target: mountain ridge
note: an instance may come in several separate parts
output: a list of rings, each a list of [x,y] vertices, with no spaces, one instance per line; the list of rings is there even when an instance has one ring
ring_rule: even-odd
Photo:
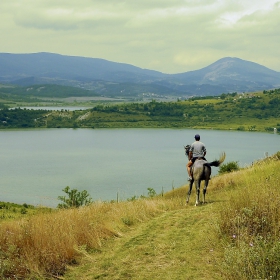
[[[210,95],[217,95],[229,92],[245,92],[275,88],[280,86],[280,72],[275,71],[256,63],[233,57],[224,57],[205,67],[197,70],[175,74],[166,74],[158,71],[140,68],[129,64],[114,62],[99,58],[92,58],[77,56],[69,56],[44,52],[39,53],[21,54],[4,53],[0,53],[0,82],[27,86],[35,84],[57,84],[78,87],[94,91],[100,94],[120,96],[125,92],[137,96],[146,93],[162,94],[167,92],[171,95],[177,96]],[[116,90],[113,89],[115,84]],[[134,89],[132,94],[131,88]]]

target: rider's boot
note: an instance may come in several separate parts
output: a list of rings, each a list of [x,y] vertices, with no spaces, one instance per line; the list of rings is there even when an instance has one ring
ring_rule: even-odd
[[[190,169],[188,181],[192,181],[193,180],[192,175],[192,166]]]

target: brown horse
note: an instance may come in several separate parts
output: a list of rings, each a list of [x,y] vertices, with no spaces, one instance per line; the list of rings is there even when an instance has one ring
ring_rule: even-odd
[[[225,159],[226,155],[223,151],[219,159],[209,163],[205,160],[199,158],[193,163],[192,168],[192,181],[190,181],[189,190],[187,196],[186,203],[188,203],[191,194],[193,183],[195,183],[196,191],[196,201],[195,206],[197,206],[200,202],[200,189],[201,181],[205,181],[203,192],[203,203],[205,203],[205,197],[207,189],[208,184],[210,179],[211,171],[211,166],[213,166],[218,167]],[[190,145],[184,146],[185,150],[185,154],[188,156],[190,148]]]

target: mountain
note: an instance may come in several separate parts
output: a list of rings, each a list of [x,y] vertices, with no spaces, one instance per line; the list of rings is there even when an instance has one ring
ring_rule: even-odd
[[[229,88],[229,89],[236,88],[236,91],[242,91],[245,87],[245,91],[254,90],[277,87],[280,85],[280,73],[272,70],[259,64],[247,61],[237,58],[226,57],[221,59],[210,65],[200,70],[188,72],[180,74],[175,75],[177,79],[181,80],[183,82],[189,81],[191,85],[192,84],[201,84],[218,85]]]
[[[0,88],[0,97],[3,97],[5,100],[5,96],[17,96],[26,97],[30,96],[41,97],[60,98],[73,97],[86,97],[101,96],[92,91],[79,88],[52,84],[48,84],[40,85],[33,84],[32,86],[3,86],[3,84]]]
[[[235,92],[245,92],[275,88],[280,86],[280,72],[274,71],[256,63],[229,57],[223,58],[208,66],[198,70],[175,74],[166,74],[152,70],[144,69],[128,64],[112,62],[102,59],[60,55],[51,53],[16,54],[4,53],[0,53],[0,82],[28,86],[36,84],[54,84],[72,86],[92,90],[100,94],[107,96],[138,96],[147,93],[152,93],[160,95],[186,96],[195,95],[218,95],[222,93]]]
[[[17,79],[22,79],[31,77],[64,80],[73,80],[82,81],[101,80],[119,82],[141,82],[163,75],[162,73],[155,71],[143,69],[128,64],[111,62],[103,59],[95,58],[90,58],[70,56],[48,53],[20,54],[10,54],[0,53],[0,77],[11,81]]]

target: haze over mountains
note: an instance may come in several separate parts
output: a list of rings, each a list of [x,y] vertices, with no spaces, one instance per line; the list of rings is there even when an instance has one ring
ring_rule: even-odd
[[[186,96],[201,95],[218,95],[223,93],[236,92],[247,92],[275,88],[280,87],[280,73],[258,64],[237,58],[225,57],[204,68],[198,70],[175,74],[167,74],[152,70],[144,69],[127,64],[108,61],[103,59],[68,56],[50,53],[18,54],[0,53],[0,83],[7,83],[25,86],[37,84],[54,84],[72,86],[92,90],[104,96],[139,96],[143,94],[152,93],[160,95]]]

